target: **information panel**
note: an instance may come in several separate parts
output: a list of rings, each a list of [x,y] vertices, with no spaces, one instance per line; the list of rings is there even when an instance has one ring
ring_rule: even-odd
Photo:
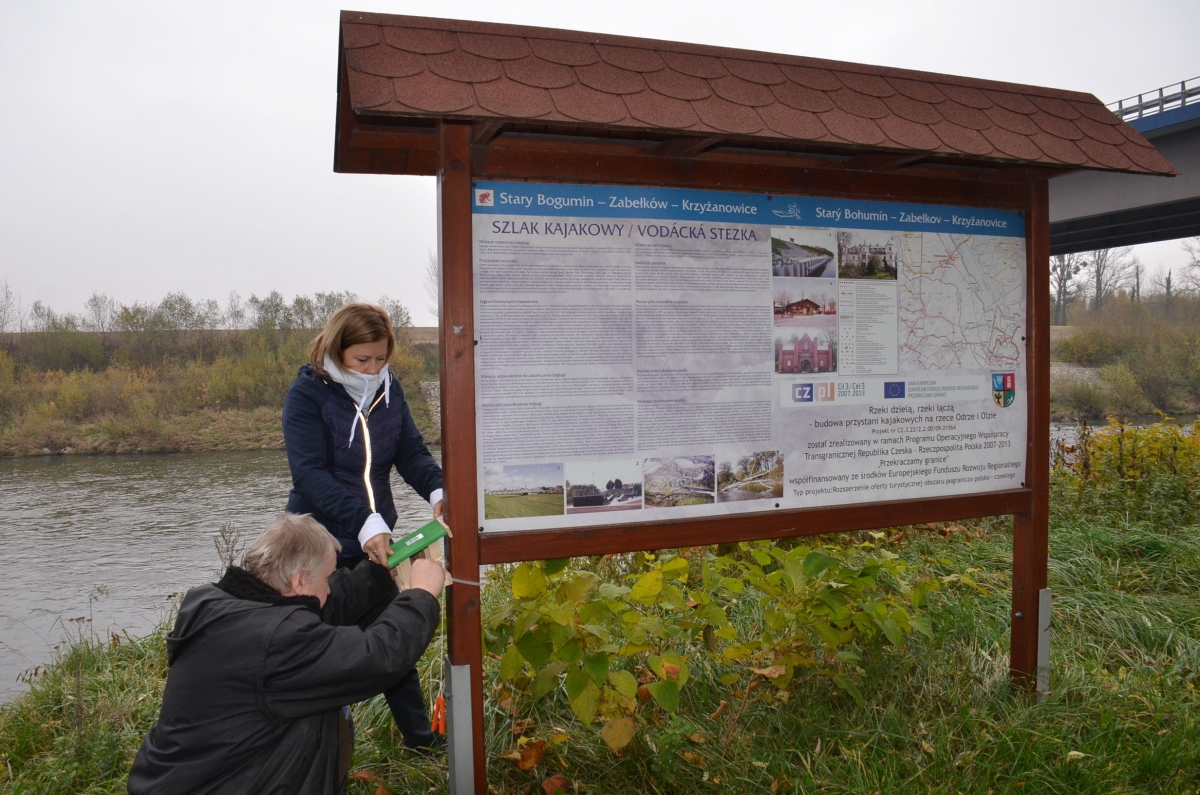
[[[1024,471],[1027,410],[1025,371],[1025,226],[1023,214],[997,210],[806,197],[586,185],[477,182],[473,202],[478,447],[484,531],[550,529],[988,492],[1021,486]]]

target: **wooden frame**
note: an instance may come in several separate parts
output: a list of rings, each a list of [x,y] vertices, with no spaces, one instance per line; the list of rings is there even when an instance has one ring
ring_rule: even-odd
[[[1049,229],[1047,172],[1015,168],[993,172],[873,171],[870,159],[846,167],[789,154],[719,152],[697,146],[674,149],[693,156],[647,152],[646,143],[495,137],[499,129],[478,131],[470,123],[440,121],[434,134],[436,151],[425,144],[405,150],[405,169],[412,174],[413,158],[436,154],[441,274],[440,320],[443,450],[449,522],[456,532],[450,545],[449,654],[452,664],[472,666],[475,792],[487,793],[484,746],[481,620],[478,584],[480,565],[868,529],[904,524],[1014,514],[1011,673],[1014,683],[1031,688],[1036,679],[1038,592],[1047,586],[1049,444]],[[475,178],[667,186],[959,204],[1023,211],[1026,215],[1027,381],[1030,396],[1025,477],[1021,488],[985,494],[795,510],[665,522],[621,524],[566,530],[481,534],[478,498],[475,399],[471,184]]]

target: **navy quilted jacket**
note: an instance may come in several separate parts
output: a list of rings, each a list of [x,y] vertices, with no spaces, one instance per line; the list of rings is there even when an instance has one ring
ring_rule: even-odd
[[[359,427],[350,443],[351,424],[357,422],[356,405],[341,385],[319,375],[306,363],[288,390],[283,411],[283,431],[293,485],[286,507],[288,512],[310,513],[343,543],[338,563],[351,565],[365,557],[356,537],[371,512],[364,477],[366,436]],[[391,379],[390,407],[377,392],[367,419],[372,455],[370,477],[377,511],[392,528],[398,517],[389,483],[390,468],[395,466],[401,477],[425,499],[443,485],[441,469],[428,450],[415,424],[398,379]]]

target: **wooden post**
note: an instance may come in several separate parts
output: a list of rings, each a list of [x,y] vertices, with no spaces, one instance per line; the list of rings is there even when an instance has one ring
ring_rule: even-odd
[[[455,535],[448,545],[449,572],[456,582],[447,589],[448,656],[452,665],[470,665],[471,732],[473,737],[475,793],[486,794],[486,777],[483,726],[482,640],[481,636],[478,496],[475,418],[474,313],[472,252],[472,193],[470,169],[470,124],[439,121],[438,194],[438,237],[440,272],[439,317],[443,467],[447,502],[446,518]]]
[[[1028,688],[1035,687],[1037,671],[1039,591],[1047,587],[1049,490],[1049,380],[1050,358],[1049,329],[1050,324],[1048,181],[1042,180],[1031,185],[1031,198],[1027,224],[1027,386],[1029,399],[1026,486],[1032,490],[1031,511],[1014,516],[1010,675],[1016,684]]]

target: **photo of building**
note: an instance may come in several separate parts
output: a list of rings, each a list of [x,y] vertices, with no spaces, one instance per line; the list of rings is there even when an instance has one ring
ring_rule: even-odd
[[[828,328],[836,325],[838,298],[837,280],[828,279],[778,278],[773,280],[773,323],[775,327],[806,326]]]
[[[845,279],[876,279],[893,280],[897,278],[900,248],[898,239],[894,233],[884,232],[858,232],[842,230],[837,233],[838,266],[838,277]]]
[[[800,374],[837,372],[837,328],[810,328],[793,330],[786,334],[777,334],[775,341],[775,373]]]

